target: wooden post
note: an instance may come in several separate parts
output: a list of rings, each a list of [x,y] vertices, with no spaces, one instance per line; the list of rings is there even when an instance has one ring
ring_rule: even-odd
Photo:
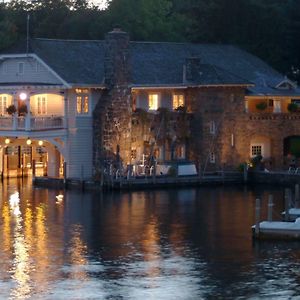
[[[245,184],[248,180],[248,172],[247,163],[244,163],[243,166],[243,176],[244,182]]]
[[[285,189],[285,221],[289,221],[289,212],[291,201],[291,190],[289,189]]]
[[[81,171],[80,175],[81,173],[80,178],[80,185],[82,192],[84,189],[84,167],[85,166],[81,165]]]
[[[67,175],[67,162],[64,162],[63,165],[63,184],[65,189],[67,185],[67,179],[66,181]]]
[[[299,184],[296,184],[295,187],[295,208],[299,208]]]
[[[103,165],[101,165],[100,178],[100,184],[101,190],[103,188],[104,182],[104,169]]]
[[[268,204],[268,221],[270,222],[272,221],[272,217],[273,203],[273,195],[269,195]]]
[[[255,226],[255,237],[259,237],[259,235],[260,227],[259,229],[260,223],[260,211],[261,207],[260,200],[259,198],[256,199],[255,214],[255,221],[256,219]]]

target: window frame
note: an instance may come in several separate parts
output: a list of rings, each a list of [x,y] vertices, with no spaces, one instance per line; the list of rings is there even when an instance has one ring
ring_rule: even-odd
[[[79,88],[75,90],[76,100],[76,105],[75,112],[76,110],[76,115],[82,117],[86,116],[90,116],[90,110],[91,112],[90,105],[90,99],[91,99],[89,90],[85,89],[79,89]]]
[[[45,94],[43,94],[43,96],[38,95],[34,96],[36,97],[36,113],[38,116],[43,115],[47,115],[47,103],[48,103],[47,99],[47,95]]]
[[[185,105],[185,97],[184,93],[173,93],[172,96],[172,109],[175,110],[179,108],[180,107],[184,107]],[[175,99],[173,98],[178,97],[177,99],[177,106],[174,105]],[[182,97],[182,104],[183,105],[179,104],[180,103],[180,99],[179,97]]]
[[[25,62],[18,62],[18,75],[24,75],[25,66]]]
[[[153,92],[149,92],[148,95],[148,111],[151,111],[149,112],[153,111],[153,112],[158,110],[160,106],[159,104],[160,94],[158,93]],[[152,96],[156,96],[157,97],[156,102],[156,108],[151,108],[150,103],[150,99]]]

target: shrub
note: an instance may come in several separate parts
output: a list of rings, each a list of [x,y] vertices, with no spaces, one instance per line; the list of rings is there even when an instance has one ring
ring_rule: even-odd
[[[288,111],[291,112],[296,112],[298,109],[298,105],[295,103],[289,103],[287,109],[288,107]]]
[[[265,102],[261,102],[257,104],[256,103],[256,107],[258,110],[262,110],[261,111],[266,109],[267,107],[267,103]]]
[[[13,105],[8,106],[6,109],[6,110],[9,115],[13,115],[17,111],[15,105],[11,104]]]

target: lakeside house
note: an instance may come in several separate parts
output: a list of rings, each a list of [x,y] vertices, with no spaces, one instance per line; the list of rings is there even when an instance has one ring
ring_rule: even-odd
[[[203,170],[236,170],[239,165],[255,156],[261,155],[267,168],[274,169],[288,168],[290,158],[300,157],[300,90],[295,83],[273,69],[260,59],[234,46],[210,44],[142,42],[130,41],[128,34],[117,28],[107,34],[104,41],[31,39],[29,45],[24,42],[0,53],[0,170],[4,178],[34,174],[54,177],[63,176],[67,178],[97,178],[104,172],[112,172],[133,166],[136,173],[145,174],[145,168],[155,164],[192,161]]]

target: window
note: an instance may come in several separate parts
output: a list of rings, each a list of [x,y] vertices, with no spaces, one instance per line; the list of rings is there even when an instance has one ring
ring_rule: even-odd
[[[216,126],[214,121],[211,121],[210,124],[210,132],[211,134],[215,134],[216,132]]]
[[[8,114],[7,113],[7,111],[6,110],[8,106],[7,98],[8,97],[3,95],[1,96],[0,94],[0,115]]]
[[[186,153],[185,149],[185,145],[180,145],[176,147],[176,158],[179,159],[185,159],[185,151]]]
[[[269,107],[273,107],[274,105],[274,100],[273,99],[269,99],[268,101],[268,105]]]
[[[184,95],[182,94],[174,94],[173,97],[173,110],[174,110],[180,107],[184,107]]]
[[[209,157],[210,163],[215,163],[216,159],[215,157],[215,153],[214,152],[210,152],[210,156]]]
[[[88,114],[89,112],[89,101],[88,90],[86,89],[76,89],[77,97],[76,96],[77,106],[77,114]]]
[[[254,157],[260,155],[262,155],[262,145],[252,145],[251,148],[251,156]]]
[[[36,97],[37,101],[37,113],[38,115],[42,115],[47,113],[47,104],[46,97],[45,95],[41,95]]]
[[[151,110],[157,110],[158,108],[158,94],[149,94],[148,101],[149,99],[148,105],[148,109]]]
[[[19,62],[18,65],[18,73],[20,74],[24,74],[24,63],[23,62]]]

